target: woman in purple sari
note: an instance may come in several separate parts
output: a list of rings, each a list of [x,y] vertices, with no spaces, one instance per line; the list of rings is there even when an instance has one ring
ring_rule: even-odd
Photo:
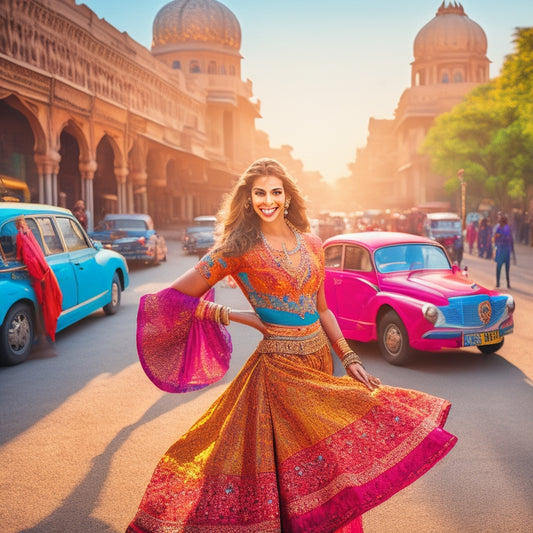
[[[508,223],[508,219],[506,215],[502,215],[494,235],[494,242],[496,249],[495,257],[496,265],[496,287],[500,288],[500,279],[502,267],[505,264],[505,273],[507,285],[507,288],[511,288],[510,281],[510,265],[511,255],[514,251],[514,243],[511,229]]]
[[[245,533],[290,532],[313,533],[362,532],[362,515],[423,475],[453,447],[457,439],[443,428],[450,406],[448,401],[419,392],[385,386],[367,371],[343,337],[333,313],[327,307],[324,292],[324,259],[320,238],[310,233],[303,197],[295,183],[278,161],[260,158],[245,171],[219,212],[220,234],[214,249],[164,291],[142,297],[138,317],[137,344],[141,362],[149,378],[165,392],[194,391],[220,379],[228,368],[232,347],[226,327],[232,320],[259,330],[264,336],[235,379],[206,413],[165,453],[156,468],[128,532],[235,532]],[[252,311],[236,311],[211,300],[213,286],[231,275],[252,306]],[[334,377],[330,345],[346,367],[345,377]]]

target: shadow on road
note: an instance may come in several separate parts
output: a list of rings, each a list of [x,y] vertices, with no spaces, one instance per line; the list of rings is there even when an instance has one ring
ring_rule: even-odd
[[[56,533],[62,531],[89,532],[93,533],[111,531],[110,525],[92,516],[97,506],[102,489],[108,477],[114,456],[136,429],[156,419],[166,412],[170,411],[176,407],[175,400],[172,395],[168,394],[163,396],[151,406],[137,422],[121,429],[108,445],[102,454],[94,457],[91,468],[87,475],[70,495],[63,501],[61,506],[35,526],[24,530],[20,530],[20,533]],[[124,524],[124,531],[128,525]],[[64,528],[68,524],[68,530]]]

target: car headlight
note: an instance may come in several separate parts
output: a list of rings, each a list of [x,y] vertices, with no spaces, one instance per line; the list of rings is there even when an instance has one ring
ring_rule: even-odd
[[[424,304],[422,310],[424,318],[433,324],[437,324],[436,323],[439,317],[439,311],[437,307],[431,304]]]
[[[514,299],[511,295],[507,295],[507,300],[506,305],[508,313],[508,314],[512,314],[514,312],[515,308],[515,303]]]

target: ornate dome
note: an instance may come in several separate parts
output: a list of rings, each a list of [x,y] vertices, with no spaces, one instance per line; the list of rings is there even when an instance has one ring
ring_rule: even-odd
[[[414,42],[414,54],[415,60],[429,59],[452,53],[466,53],[485,56],[487,51],[487,40],[486,35],[482,28],[465,14],[463,6],[455,2],[451,2],[446,6],[444,0],[434,18],[419,31]]]
[[[241,29],[238,21],[234,14],[225,6],[216,0],[174,0],[163,7],[156,15],[153,25],[153,36],[152,47],[171,44],[195,42],[227,46],[239,50],[241,45]]]

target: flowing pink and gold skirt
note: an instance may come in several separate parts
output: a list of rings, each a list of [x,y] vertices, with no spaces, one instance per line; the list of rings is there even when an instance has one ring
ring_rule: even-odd
[[[316,327],[279,329],[261,342],[233,382],[194,426],[169,449],[158,464],[128,532],[246,533],[295,532],[307,533],[358,530],[361,515],[382,502],[423,475],[453,447],[457,439],[443,428],[450,406],[448,401],[415,391],[382,386],[372,392],[350,377],[333,377],[331,354],[323,331]]]

